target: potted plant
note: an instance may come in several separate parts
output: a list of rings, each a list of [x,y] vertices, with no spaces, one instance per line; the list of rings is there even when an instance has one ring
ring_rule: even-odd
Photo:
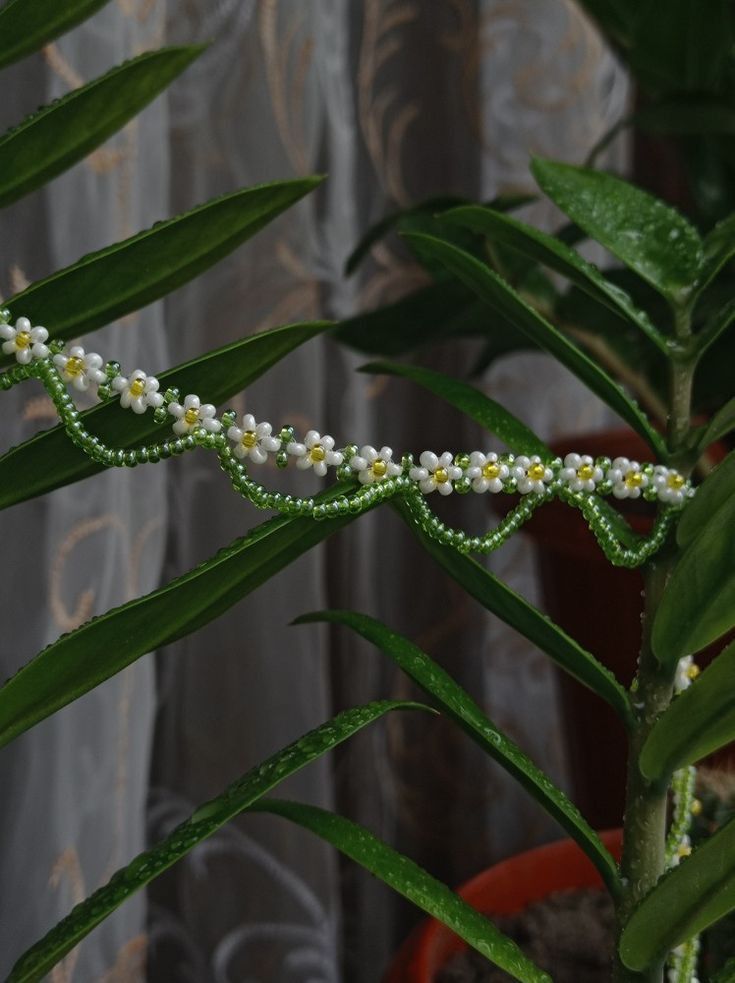
[[[483,448],[422,449],[415,456],[380,446],[359,446],[215,408],[295,347],[328,328],[324,323],[287,326],[258,334],[155,376],[149,366],[122,366],[76,342],[80,335],[163,294],[213,262],[319,183],[311,178],[238,191],[82,260],[12,297],[0,320],[3,360],[0,391],[37,379],[53,401],[62,423],[0,457],[0,505],[6,507],[112,467],[153,466],[174,455],[215,454],[236,495],[277,514],[205,562],[161,588],[82,624],[47,647],[0,688],[0,747],[150,651],[209,622],[297,556],[381,504],[390,502],[437,564],[484,606],[534,642],[560,667],[606,702],[620,719],[629,743],[625,821],[619,863],[614,838],[598,835],[574,805],[484,713],[474,699],[412,642],[357,611],[328,611],[303,615],[298,622],[328,621],[371,640],[423,690],[431,702],[381,701],[345,711],[253,768],[160,842],[125,866],[15,962],[10,982],[39,980],[111,912],[237,814],[256,811],[286,818],[322,837],[438,920],[515,980],[539,983],[552,977],[471,904],[356,822],[310,805],[265,798],[278,783],[390,712],[443,713],[523,785],[585,854],[616,909],[613,981],[657,983],[669,964],[670,979],[693,981],[699,933],[735,909],[735,822],[729,820],[692,850],[689,835],[694,805],[692,769],[697,762],[735,737],[735,644],[729,644],[697,678],[693,656],[735,626],[735,454],[695,484],[690,475],[708,447],[735,427],[734,381],[706,426],[692,425],[692,392],[708,353],[732,330],[735,304],[710,304],[707,320],[699,327],[714,279],[735,251],[734,223],[727,221],[704,238],[684,217],[632,185],[600,172],[539,159],[532,170],[542,191],[666,302],[668,317],[654,320],[620,285],[588,263],[565,240],[524,225],[498,207],[461,205],[444,212],[438,226],[409,233],[414,247],[517,332],[558,359],[609,405],[647,443],[648,460],[588,454],[582,447],[560,459],[523,422],[468,384],[413,365],[378,364],[372,370],[405,376],[474,418],[509,447],[502,455]],[[635,679],[627,688],[585,648],[472,558],[500,548],[537,511],[555,499],[582,513],[609,563],[644,572],[646,595],[642,645]],[[532,305],[482,255],[490,242],[559,273],[589,297],[595,311],[613,310],[625,336],[653,349],[668,378],[665,435],[608,371]],[[41,184],[101,139],[145,101],[119,77],[147,66],[145,93],[151,97],[198,52],[178,49],[144,56],[42,111],[7,135],[0,147],[20,160],[7,201]],[[14,0],[0,10],[0,65],[22,56],[89,13],[96,4],[75,0],[60,17],[52,0]],[[430,503],[453,493],[514,496],[515,505],[496,526],[479,536],[445,524]],[[283,495],[258,470],[267,461],[337,480],[316,497]],[[647,502],[655,516],[650,533],[638,535],[610,503],[628,498]],[[97,405],[80,413],[73,398],[81,390],[97,395]]]

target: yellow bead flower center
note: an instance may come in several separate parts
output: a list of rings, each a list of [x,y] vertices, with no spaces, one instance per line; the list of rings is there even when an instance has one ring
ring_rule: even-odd
[[[543,480],[546,470],[544,465],[540,463],[536,463],[529,466],[527,473],[529,478],[536,481]]]
[[[372,470],[375,477],[380,478],[386,475],[387,471],[387,466],[386,462],[379,458],[373,462],[372,466]]]
[[[593,466],[589,464],[583,464],[577,471],[577,475],[580,480],[585,481],[590,480],[594,478],[595,470]]]
[[[184,421],[188,426],[192,426],[197,423],[199,414],[198,408],[191,407],[187,409],[184,415]]]
[[[676,472],[672,472],[668,477],[667,481],[668,487],[674,490],[679,490],[683,487],[685,483],[685,479],[681,475]]]
[[[130,395],[135,398],[140,397],[144,393],[145,389],[145,384],[144,380],[140,378],[136,378],[131,384],[129,388]]]
[[[249,430],[243,433],[241,440],[241,444],[248,449],[252,448],[257,445],[258,439],[256,433],[253,431]]]
[[[447,470],[443,467],[438,467],[434,473],[434,477],[437,484],[442,484],[446,483],[449,479],[449,475]]]
[[[309,455],[312,462],[317,463],[324,461],[326,457],[326,452],[320,444],[316,444],[310,451]]]
[[[21,331],[16,334],[15,341],[16,347],[19,349],[27,349],[31,343],[31,336],[29,332],[25,331]]]
[[[691,805],[691,812],[693,816],[697,816],[701,814],[703,810],[703,805],[701,800],[697,798],[693,798]]]
[[[494,462],[487,462],[482,469],[483,477],[489,480],[495,479],[499,477],[501,473],[501,466]]]
[[[692,851],[691,846],[684,844],[680,844],[677,851],[679,857],[683,859],[691,855]]]
[[[700,673],[700,669],[698,665],[693,663],[687,668],[686,673],[687,677],[691,680],[696,679]]]
[[[643,480],[643,474],[639,471],[631,471],[625,476],[624,483],[629,489],[633,489],[641,487]]]
[[[82,359],[73,355],[72,357],[68,358],[65,367],[65,371],[70,377],[75,377],[81,374],[84,370],[84,363]]]

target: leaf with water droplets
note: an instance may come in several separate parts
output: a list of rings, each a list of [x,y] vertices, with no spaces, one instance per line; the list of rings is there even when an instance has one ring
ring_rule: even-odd
[[[439,396],[473,419],[488,431],[495,434],[516,454],[538,455],[547,460],[553,459],[554,455],[545,443],[538,437],[520,420],[502,406],[472,386],[439,372],[421,367],[395,363],[379,362],[362,366],[359,371],[399,376],[413,381]]]
[[[218,405],[240,392],[293,350],[330,328],[330,322],[314,322],[282,326],[257,333],[157,374],[161,393],[169,387],[178,387],[182,393],[197,392],[208,402]],[[82,450],[71,443],[64,424],[42,431],[0,456],[0,510],[104,471],[104,465],[96,463]],[[171,419],[162,424],[156,423],[152,413],[141,415],[121,412],[118,399],[112,399],[79,413],[79,419],[88,431],[114,448],[136,448],[148,443],[168,440],[171,436]]]
[[[653,427],[635,402],[598,364],[531,306],[497,273],[468,253],[443,240],[423,234],[419,236],[426,251],[430,251],[456,276],[476,293],[484,303],[495,310],[540,347],[564,365],[637,431],[653,449],[659,458],[665,459],[667,454],[665,441]],[[406,238],[419,238],[416,233]]]
[[[428,694],[434,698],[442,709],[485,751],[507,770],[576,841],[594,863],[613,895],[617,895],[620,885],[615,861],[573,804],[529,758],[489,720],[468,693],[425,653],[406,638],[392,631],[375,619],[355,612],[331,610],[305,615],[296,620],[296,624],[323,621],[347,626],[381,649]]]
[[[76,338],[159,299],[198,276],[250,238],[321,183],[319,176],[270,183],[240,190],[209,201],[187,212],[156,224],[149,229],[83,257],[74,264],[33,283],[5,304],[13,318],[26,315],[34,324],[45,324],[51,338]],[[0,355],[0,365],[10,363],[12,356]]]
[[[445,213],[442,217],[445,222],[455,222],[485,235],[494,242],[499,242],[511,248],[561,274],[581,289],[589,296],[636,326],[669,358],[670,353],[664,338],[646,313],[637,306],[627,292],[604,277],[598,269],[558,238],[491,209],[474,205],[456,208]]]
[[[623,963],[630,969],[641,972],[649,967],[660,965],[672,949],[697,935],[735,909],[735,819],[732,819],[697,847],[694,853],[664,875],[633,912],[623,929],[619,949]]]
[[[395,507],[418,538],[426,550],[446,572],[483,606],[536,645],[554,660],[557,665],[610,704],[628,727],[632,722],[632,713],[627,693],[611,672],[550,619],[473,559],[441,544],[421,530],[412,520],[410,513],[404,503],[395,503]]]
[[[81,159],[115,133],[162,91],[204,50],[202,46],[169,48],[148,52],[119,66],[34,113],[0,138],[0,208],[5,206],[44,184]]]
[[[315,729],[252,769],[219,796],[202,806],[189,818],[153,848],[139,855],[127,866],[116,872],[108,883],[78,905],[42,939],[23,954],[17,961],[6,983],[35,983],[43,978],[66,954],[128,898],[174,864],[193,848],[272,789],[276,784],[304,767],[350,737],[359,730],[391,711],[417,709],[434,712],[422,704],[403,701],[380,701],[345,711],[325,724]]]
[[[478,912],[445,885],[411,860],[400,854],[363,827],[343,817],[314,806],[277,800],[262,800],[249,810],[283,816],[318,835],[417,906],[443,923],[491,962],[500,967],[521,983],[552,983],[551,978],[524,955],[516,943],[501,933],[488,918]]]
[[[732,643],[713,661],[696,681],[677,697],[658,719],[651,730],[642,749],[639,761],[641,772],[651,781],[667,786],[674,771],[695,763],[735,740],[735,643]]]
[[[200,565],[158,589],[94,618],[50,644],[0,688],[0,747],[148,653],[196,631],[220,615],[305,552],[355,519],[350,513],[320,523],[309,517],[277,517],[261,524]],[[314,501],[326,503],[346,493],[344,487],[332,488]]]
[[[42,0],[8,0],[0,10],[0,67],[4,67],[37,50],[50,41],[68,31],[89,17],[110,0]]]
[[[674,305],[680,305],[688,302],[703,271],[704,253],[702,241],[696,229],[679,213],[663,202],[631,184],[604,172],[537,158],[532,161],[531,170],[539,186],[560,209],[597,241],[649,283]]]

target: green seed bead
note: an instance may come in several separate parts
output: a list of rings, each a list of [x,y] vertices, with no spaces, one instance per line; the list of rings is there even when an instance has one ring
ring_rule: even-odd
[[[283,469],[288,466],[288,455],[285,450],[279,450],[276,455],[276,463],[277,467]]]
[[[466,477],[463,477],[454,482],[454,488],[457,493],[461,495],[467,494],[471,489],[471,483],[470,479]]]
[[[470,467],[470,459],[469,455],[465,453],[461,453],[456,455],[454,459],[454,464],[459,467],[465,470]]]

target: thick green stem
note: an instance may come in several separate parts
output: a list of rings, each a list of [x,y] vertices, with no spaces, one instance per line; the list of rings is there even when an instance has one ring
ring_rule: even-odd
[[[618,909],[618,936],[635,907],[654,885],[665,870],[667,791],[648,782],[637,767],[640,753],[654,723],[671,701],[673,690],[672,671],[664,671],[653,653],[651,642],[652,625],[675,558],[675,544],[669,543],[644,569],[645,597],[642,644],[637,675],[631,693],[636,719],[630,742],[624,824],[624,840],[621,870],[623,893]],[[668,441],[673,463],[680,467],[686,463],[685,450],[690,429],[691,403],[694,362],[686,357],[672,360]],[[614,971],[615,983],[662,983],[664,969],[662,965],[652,966],[642,972],[631,972],[618,959]],[[676,315],[676,331],[679,342],[685,345],[690,335],[689,312],[681,310]]]

